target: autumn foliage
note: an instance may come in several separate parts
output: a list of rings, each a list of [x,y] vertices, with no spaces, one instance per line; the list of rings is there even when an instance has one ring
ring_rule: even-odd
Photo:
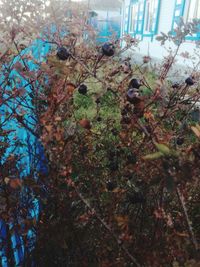
[[[48,169],[46,173],[37,173],[37,178],[31,177],[21,180],[16,168],[16,158],[9,157],[2,167],[1,183],[4,185],[6,196],[14,193],[19,202],[24,187],[29,188],[40,203],[41,207],[38,221],[28,221],[24,215],[24,223],[29,225],[23,229],[23,236],[26,241],[26,233],[30,226],[34,226],[37,236],[34,248],[25,260],[25,266],[29,266],[32,261],[39,267],[50,266],[100,266],[104,267],[115,266],[199,266],[199,245],[200,231],[199,211],[200,191],[199,187],[200,169],[200,126],[192,117],[193,108],[199,100],[199,73],[191,71],[191,78],[175,85],[168,78],[168,73],[173,64],[178,51],[164,60],[161,68],[155,72],[150,69],[151,57],[145,56],[141,65],[134,62],[134,51],[130,56],[126,53],[136,47],[139,41],[127,35],[116,41],[114,34],[106,44],[96,42],[97,33],[88,22],[87,13],[76,13],[71,6],[72,11],[66,23],[67,27],[51,35],[51,30],[48,31],[48,38],[40,37],[52,46],[47,56],[47,60],[41,63],[40,68],[32,72],[30,79],[38,79],[39,89],[36,85],[32,88],[34,104],[37,108],[38,128],[35,134],[40,140],[43,146]],[[3,155],[10,141],[6,139],[6,132],[1,130],[1,154]],[[23,114],[17,116],[15,110],[11,111],[21,125],[27,129]],[[0,215],[9,223],[10,209],[16,208],[9,204],[9,212],[5,209]],[[168,37],[173,42],[177,43],[177,38],[182,42],[185,34],[181,27],[178,37]],[[24,75],[28,75],[28,69],[23,69]],[[8,59],[5,54],[1,63]],[[10,96],[15,98],[15,89]],[[12,176],[7,170],[12,167]],[[55,26],[60,29],[58,19]],[[161,35],[160,40],[165,43]]]

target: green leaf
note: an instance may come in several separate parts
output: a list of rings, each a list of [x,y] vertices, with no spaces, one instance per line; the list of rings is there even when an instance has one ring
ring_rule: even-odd
[[[169,155],[170,154],[170,150],[167,146],[163,144],[155,143],[155,145],[160,152],[165,155]]]
[[[163,153],[159,152],[154,152],[156,153],[149,154],[143,157],[143,159],[148,160],[153,160],[158,159],[163,156]]]

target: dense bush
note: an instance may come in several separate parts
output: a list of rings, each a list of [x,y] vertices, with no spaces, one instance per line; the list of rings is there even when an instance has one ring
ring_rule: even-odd
[[[177,44],[177,50],[164,61],[159,73],[152,73],[149,67],[150,58],[146,56],[142,65],[132,64],[131,58],[124,56],[124,52],[137,46],[138,41],[128,35],[119,40],[111,39],[109,43],[101,45],[95,42],[95,32],[84,18],[70,16],[66,24],[68,30],[44,40],[53,44],[52,52],[35,74],[40,85],[39,93],[33,97],[39,120],[37,134],[43,144],[48,163],[48,175],[38,174],[38,180],[29,184],[17,179],[14,184],[2,177],[3,182],[14,191],[29,186],[42,205],[39,221],[34,224],[37,235],[35,248],[25,261],[25,266],[30,266],[30,261],[34,261],[37,266],[198,266],[199,262],[198,254],[200,233],[199,224],[199,202],[200,198],[199,183],[200,173],[199,169],[200,159],[200,126],[191,118],[191,110],[200,99],[198,84],[199,74],[191,71],[191,77],[179,84],[173,84],[166,78],[186,34],[193,32],[195,26],[181,25],[177,30],[177,36],[164,35],[159,38],[164,44],[167,38]],[[1,217],[9,223],[9,216],[5,217],[6,210]],[[24,238],[28,229],[25,227]],[[134,53],[130,56],[134,59]]]

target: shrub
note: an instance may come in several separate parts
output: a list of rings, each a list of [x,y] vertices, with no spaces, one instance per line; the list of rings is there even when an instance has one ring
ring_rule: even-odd
[[[34,248],[25,260],[25,264],[30,266],[31,259],[39,266],[189,266],[198,264],[199,218],[199,169],[200,157],[199,150],[200,126],[191,120],[190,111],[199,98],[198,87],[198,73],[192,73],[190,79],[194,80],[194,85],[185,81],[176,87],[167,80],[167,75],[174,62],[179,47],[188,33],[182,24],[177,32],[182,31],[175,37],[165,35],[159,39],[163,42],[168,38],[176,41],[177,47],[174,55],[165,60],[159,74],[153,74],[145,67],[146,61],[141,65],[129,64],[129,59],[122,56],[125,51],[137,45],[137,41],[128,35],[119,40],[111,39],[112,53],[107,54],[101,50],[109,45],[95,43],[95,31],[87,23],[85,17],[71,16],[67,23],[67,29],[63,28],[60,34],[50,35],[43,40],[52,44],[52,52],[34,73],[40,89],[33,88],[35,106],[38,118],[38,129],[37,134],[43,145],[48,164],[48,174],[38,173],[36,181],[31,184],[20,182],[20,187],[28,186],[39,201],[42,207],[38,222],[34,224],[37,234],[37,238]],[[67,48],[67,57],[58,58],[57,54],[61,46]],[[25,228],[24,241],[29,228]],[[192,32],[194,28],[183,25]],[[186,95],[191,102],[185,103]],[[137,79],[137,85],[132,79]],[[125,44],[122,49],[121,43]]]

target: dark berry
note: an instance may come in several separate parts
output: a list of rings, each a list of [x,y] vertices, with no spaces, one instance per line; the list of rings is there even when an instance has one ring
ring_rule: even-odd
[[[109,43],[105,43],[104,45],[103,43],[102,50],[103,55],[110,57],[114,55],[115,51],[115,48],[113,44]]]
[[[127,93],[127,99],[130,103],[134,104],[138,102],[139,96],[139,92],[136,90],[132,88],[130,88]]]
[[[97,121],[100,122],[102,121],[102,118],[101,117],[97,117]]]
[[[78,89],[78,92],[83,95],[86,95],[87,93],[87,86],[85,84],[81,84]]]
[[[178,137],[176,141],[176,144],[179,145],[183,145],[184,141],[184,138],[182,137]]]
[[[138,79],[135,79],[135,78],[131,80],[129,84],[128,88],[134,88],[139,89],[141,85],[141,84]]]
[[[58,59],[63,60],[67,60],[70,56],[69,52],[68,51],[65,47],[59,47],[57,51],[57,55]]]
[[[194,81],[192,77],[188,77],[185,81],[185,83],[189,86],[190,86],[194,85]]]
[[[117,186],[117,184],[109,180],[109,181],[106,182],[106,187],[108,191],[113,191]]]
[[[180,84],[176,82],[177,83],[172,84],[172,88],[174,89],[178,89],[180,86]]]

